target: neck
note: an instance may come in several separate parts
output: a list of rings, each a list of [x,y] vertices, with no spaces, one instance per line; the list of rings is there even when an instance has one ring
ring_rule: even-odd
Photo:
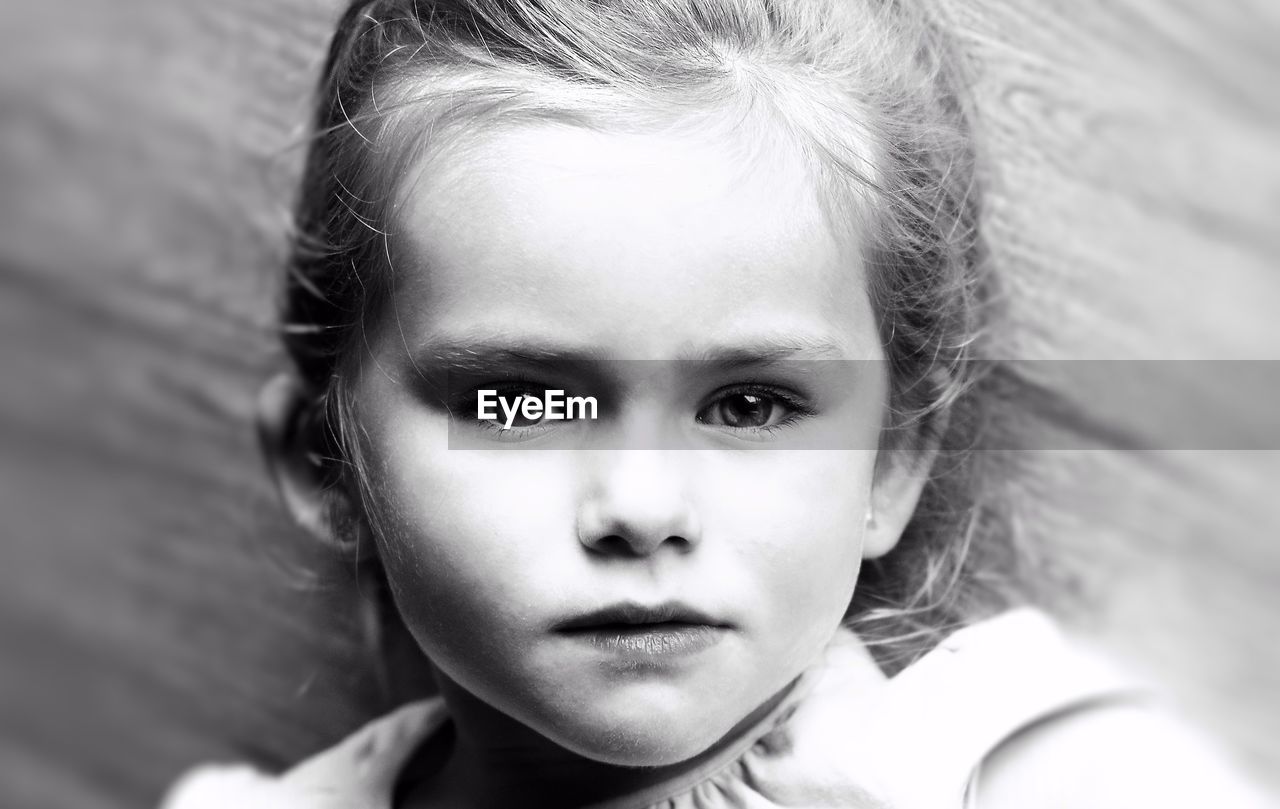
[[[485,809],[510,806],[534,794],[542,805],[586,807],[670,781],[698,770],[741,741],[787,696],[795,681],[754,710],[708,750],[688,760],[659,767],[628,767],[599,762],[564,749],[540,734],[488,705],[437,671],[441,693],[448,706],[456,732],[455,743],[446,760],[434,773],[405,773],[413,781],[421,780],[422,787],[413,791],[408,806],[462,806]]]

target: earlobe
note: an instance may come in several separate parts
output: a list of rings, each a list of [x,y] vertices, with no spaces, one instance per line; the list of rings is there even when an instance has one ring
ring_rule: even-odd
[[[267,381],[259,392],[256,408],[256,424],[259,441],[268,470],[283,503],[295,521],[312,536],[341,554],[356,557],[368,554],[372,549],[372,539],[366,522],[345,492],[338,490],[326,478],[318,457],[317,436],[306,425],[308,399],[299,381],[291,374],[281,373]]]
[[[863,559],[872,559],[884,556],[895,547],[915,511],[931,470],[934,453],[907,453],[907,457],[892,457],[877,474],[872,488],[870,505],[863,540]]]

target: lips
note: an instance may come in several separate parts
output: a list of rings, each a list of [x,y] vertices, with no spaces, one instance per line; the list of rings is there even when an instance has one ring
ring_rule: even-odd
[[[553,631],[569,633],[606,629],[619,630],[639,630],[660,628],[654,625],[701,626],[716,628],[729,628],[728,624],[711,616],[704,612],[679,602],[670,602],[649,606],[628,602],[613,605],[566,619],[553,625]]]
[[[631,603],[618,604],[569,618],[556,624],[553,628],[556,633],[584,644],[598,654],[602,653],[613,659],[625,659],[630,665],[665,666],[664,660],[671,662],[711,647],[720,641],[732,627],[706,613],[678,602],[669,602],[657,605],[648,606]]]

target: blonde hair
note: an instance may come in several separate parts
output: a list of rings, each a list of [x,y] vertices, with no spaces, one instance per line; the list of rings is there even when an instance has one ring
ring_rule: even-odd
[[[885,0],[357,0],[340,21],[323,72],[296,216],[296,233],[283,300],[284,342],[317,404],[314,411],[335,484],[361,490],[359,442],[351,439],[350,380],[367,320],[381,311],[392,288],[386,240],[402,175],[430,149],[439,154],[477,128],[550,120],[611,130],[725,120],[792,146],[805,158],[837,227],[858,234],[890,372],[889,417],[883,435],[884,458],[934,446],[940,453],[916,513],[895,550],[864,568],[848,617],[888,669],[899,667],[930,647],[953,628],[1006,604],[1013,590],[1016,554],[1005,512],[977,496],[987,470],[971,449],[981,424],[983,399],[975,361],[987,338],[994,284],[979,239],[973,146],[959,88],[960,68],[939,27],[918,3]]]

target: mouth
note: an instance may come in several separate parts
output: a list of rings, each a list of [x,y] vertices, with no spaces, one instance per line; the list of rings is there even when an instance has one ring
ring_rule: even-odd
[[[552,629],[557,632],[570,633],[604,628],[641,630],[659,625],[690,626],[701,626],[730,629],[728,624],[711,616],[704,612],[679,602],[667,602],[650,606],[627,602],[609,606],[563,620],[553,625]]]
[[[554,625],[553,632],[583,642],[599,650],[626,657],[651,659],[687,655],[710,647],[720,641],[732,626],[706,613],[678,602],[667,602],[651,606],[623,603],[569,618]]]

